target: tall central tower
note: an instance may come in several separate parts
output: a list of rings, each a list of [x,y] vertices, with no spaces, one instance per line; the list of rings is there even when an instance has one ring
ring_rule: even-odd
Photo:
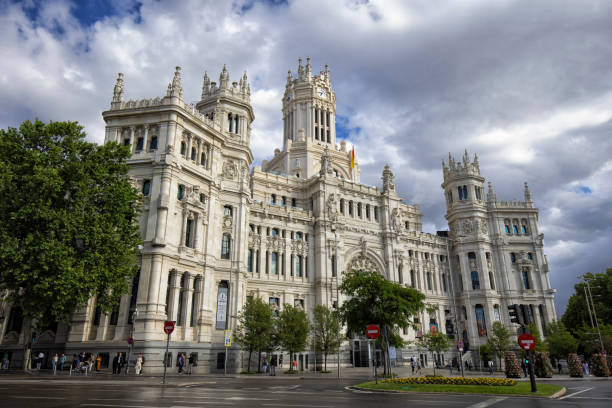
[[[339,147],[336,143],[336,130],[335,126],[336,108],[336,95],[332,88],[329,68],[325,64],[325,69],[317,75],[313,75],[310,58],[307,58],[305,67],[298,59],[298,68],[296,78],[289,69],[285,90],[282,101],[283,127],[283,145],[282,150],[276,148],[274,157],[269,161],[263,161],[262,166],[264,171],[273,171],[287,174],[300,178],[309,178],[320,171],[321,158],[326,148],[329,152],[329,159],[334,175],[353,181],[359,181],[359,171],[356,164],[351,168],[351,155],[346,148],[346,142],[341,141]]]

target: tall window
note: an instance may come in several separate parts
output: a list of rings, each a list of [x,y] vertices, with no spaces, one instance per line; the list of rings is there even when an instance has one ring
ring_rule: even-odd
[[[194,327],[196,324],[198,307],[197,300],[197,291],[200,277],[196,279],[194,279],[193,286],[192,298],[191,307],[190,324],[189,322],[190,327]]]
[[[303,259],[302,255],[297,255],[296,257],[295,272],[295,276],[298,277],[302,277],[302,259]]]
[[[480,337],[483,337],[487,335],[486,324],[484,309],[482,305],[479,304],[475,306],[475,308],[476,320],[478,333]]]
[[[427,290],[432,290],[431,275],[430,271],[429,273],[428,271],[426,276],[427,286]]]
[[[142,192],[143,196],[149,196],[150,192],[151,181],[149,180],[145,180],[143,183]]]
[[[185,156],[186,152],[186,144],[183,140],[181,143],[180,154],[183,156]]]
[[[481,188],[479,187],[475,187],[475,191],[476,199],[480,201],[482,199],[481,196]]]
[[[531,283],[530,285],[529,275],[528,271],[524,270],[520,273],[522,274],[522,279],[524,287],[524,288],[528,290],[531,289]]]
[[[157,136],[153,136],[151,139],[150,144],[150,150],[156,150],[158,147],[158,140]]]
[[[447,276],[444,272],[442,275],[442,281],[443,291],[446,292],[447,292]]]
[[[144,148],[144,139],[141,137],[140,136],[137,140],[136,152],[137,151],[142,151]]]
[[[513,230],[514,234],[518,235],[519,233],[518,227],[517,225],[513,225]]]
[[[116,305],[112,310],[110,318],[110,325],[116,325],[118,324],[119,310],[119,305]]]
[[[193,235],[192,231],[193,227],[193,219],[188,219],[186,224],[185,241],[185,246],[188,247],[193,248]]]
[[[184,297],[186,293],[185,289],[186,279],[185,275],[183,274],[180,281],[180,289],[178,301],[178,307],[177,326],[182,326],[184,323],[184,317],[183,311]]]
[[[206,166],[207,162],[206,164],[206,153],[202,152],[201,155],[200,163],[202,166]]]
[[[362,214],[362,207],[361,203],[357,203],[357,216],[361,218]]]
[[[527,230],[526,225],[523,224],[521,227],[522,234],[527,235]]]
[[[138,291],[140,275],[142,270],[139,269],[135,277],[133,278],[130,296],[130,306],[128,318],[128,324],[132,324],[133,314],[136,310],[137,304]]]
[[[344,214],[344,200],[345,199],[341,198],[339,203],[340,207],[340,213],[343,214]]]
[[[514,252],[511,252],[510,254],[510,258],[512,263],[516,263],[516,256]]]
[[[475,290],[480,289],[480,285],[478,272],[476,271],[472,271],[471,273],[472,285],[472,289]]]
[[[178,185],[177,194],[177,198],[178,200],[182,200],[184,197],[185,192],[185,188],[184,185],[180,184]]]
[[[506,224],[505,227],[505,233],[508,235],[512,234],[511,233],[509,225]]]
[[[331,259],[332,277],[336,277],[337,272],[336,269],[336,256],[334,255],[332,255]]]
[[[348,213],[351,217],[353,214],[353,202],[351,201],[349,201],[348,208]]]
[[[231,242],[231,238],[230,234],[226,233],[224,233],[222,237],[221,250],[221,258],[224,259],[230,259]]]
[[[495,321],[500,321],[500,312],[499,305],[494,305],[494,317]]]
[[[273,275],[277,275],[278,273],[278,253],[276,252],[272,252],[271,257],[271,274]]]
[[[276,194],[271,194],[271,204],[276,204]]]
[[[489,279],[490,285],[492,290],[496,290],[495,289],[494,277],[492,272],[489,272]]]
[[[191,152],[191,157],[190,157],[192,161],[195,161],[197,156],[197,152],[195,147],[192,147]]]
[[[250,249],[248,251],[248,262],[247,260],[248,268],[248,272],[253,272],[253,251],[254,250]]]
[[[224,205],[224,211],[223,215],[226,216],[232,216],[233,211],[232,210],[232,206],[230,206],[226,205],[225,207]]]
[[[415,288],[415,274],[414,270],[412,270],[410,271],[411,287],[414,288]]]
[[[291,200],[291,205],[292,207],[296,207],[296,200],[297,199],[293,198]]]
[[[11,331],[16,331],[14,332],[20,333],[22,329],[23,323],[23,310],[20,306],[11,307],[7,328],[7,333]]]

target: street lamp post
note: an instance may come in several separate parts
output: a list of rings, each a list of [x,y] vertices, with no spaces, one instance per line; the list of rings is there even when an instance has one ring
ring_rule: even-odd
[[[453,276],[450,258],[451,254],[451,248],[449,242],[454,242],[455,241],[447,236],[447,260],[449,272],[449,279],[451,288],[454,313],[455,328],[456,342],[459,341],[459,336],[458,313],[455,297],[455,291],[453,281]],[[464,374],[462,358],[462,350],[457,349],[459,357],[459,363],[462,377],[464,377]]]

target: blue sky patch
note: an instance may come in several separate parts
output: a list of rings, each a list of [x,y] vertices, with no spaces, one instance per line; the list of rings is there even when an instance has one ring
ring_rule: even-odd
[[[352,127],[349,126],[349,121],[348,117],[337,115],[336,118],[336,135],[337,139],[344,139],[349,141],[353,141],[353,136],[360,133],[362,129],[358,126]]]
[[[592,193],[591,187],[580,185],[576,187],[575,186],[574,190],[577,194],[582,195],[591,195]]]

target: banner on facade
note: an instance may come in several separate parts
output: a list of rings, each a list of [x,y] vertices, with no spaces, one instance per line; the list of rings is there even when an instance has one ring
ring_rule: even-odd
[[[228,288],[223,286],[219,286],[218,289],[217,310],[216,319],[216,329],[220,330],[221,329],[225,329],[226,325],[227,313],[227,302]]]

